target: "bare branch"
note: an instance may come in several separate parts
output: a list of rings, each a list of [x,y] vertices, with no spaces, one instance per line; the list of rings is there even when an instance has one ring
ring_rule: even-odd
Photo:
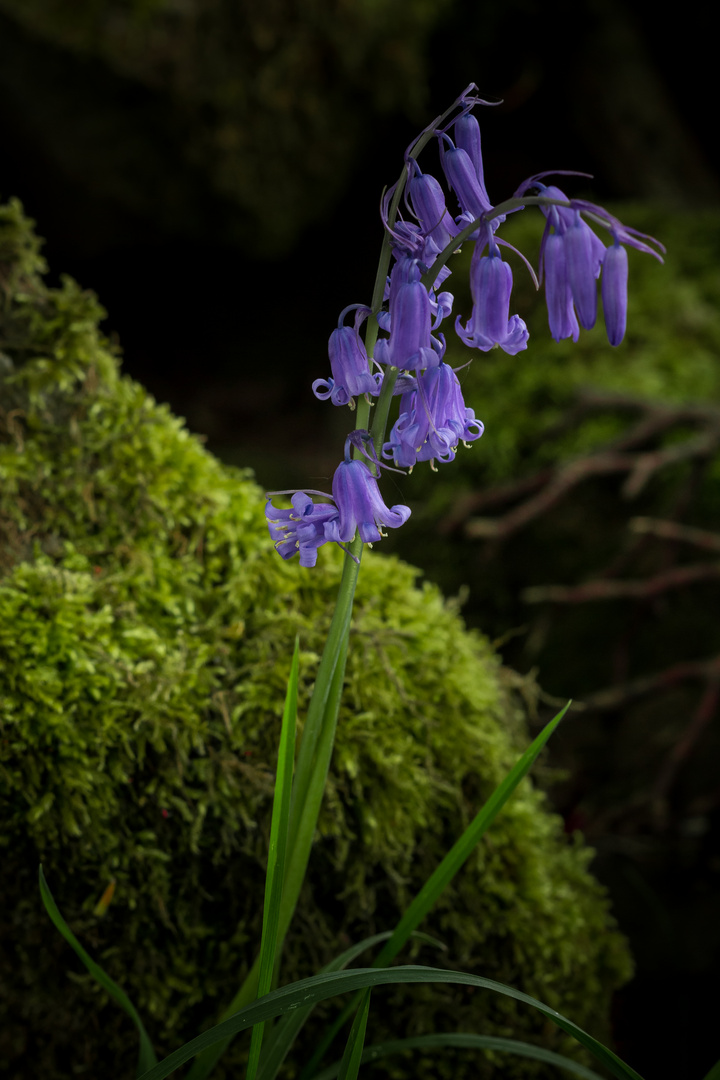
[[[670,590],[684,587],[695,582],[720,578],[720,563],[704,563],[677,567],[645,580],[608,580],[600,579],[575,586],[552,585],[531,587],[523,591],[522,598],[526,603],[539,603],[547,601],[558,603],[573,604],[591,601],[625,598],[640,599],[650,599]]]
[[[630,520],[629,527],[632,532],[639,534],[650,534],[662,538],[692,544],[705,550],[720,551],[720,534],[687,526],[681,525],[673,521],[643,517],[637,517]]]

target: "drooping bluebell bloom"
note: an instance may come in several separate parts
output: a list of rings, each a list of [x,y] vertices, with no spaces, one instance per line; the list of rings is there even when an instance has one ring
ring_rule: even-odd
[[[431,237],[425,237],[419,226],[413,223],[401,221],[391,231],[393,256],[399,262],[406,260],[416,261],[421,270],[432,266],[438,253],[434,242]],[[451,275],[449,267],[445,264],[437,273],[433,287],[427,291],[432,321],[431,329],[436,330],[444,319],[451,314],[454,300],[453,294],[448,291],[437,291],[440,287]],[[391,312],[381,310],[376,315],[379,327],[389,333],[391,326]],[[391,277],[388,277],[384,293],[384,301],[389,301]]]
[[[616,241],[607,248],[603,262],[602,281],[602,295],[604,315],[608,339],[612,346],[618,346],[624,337],[626,325],[627,305],[628,258],[626,249]]]
[[[625,329],[627,265],[620,254],[608,255],[612,249],[625,243],[662,261],[662,257],[650,244],[664,252],[664,247],[654,238],[626,226],[602,207],[584,200],[570,199],[555,185],[545,186],[537,175],[524,182],[515,194],[520,197],[533,186],[543,196],[570,202],[569,206],[548,205],[541,207],[547,221],[541,244],[540,265],[541,277],[545,277],[549,324],[555,341],[570,337],[577,341],[580,323],[587,330],[595,324],[597,311],[596,280],[607,266],[610,272],[610,281],[602,284],[603,296],[609,296],[603,310],[611,312],[611,324],[605,323],[611,344],[618,345],[622,339]],[[614,240],[612,247],[606,247],[582,217],[586,213],[594,222],[610,230]]]
[[[382,383],[382,373],[371,374],[369,358],[359,334],[359,325],[367,317],[368,309],[358,305],[354,327],[344,326],[344,319],[347,312],[353,309],[354,305],[343,310],[339,318],[338,326],[332,333],[329,340],[329,355],[332,373],[332,378],[315,380],[312,385],[313,394],[321,400],[331,399],[332,403],[337,406],[347,405],[353,398],[362,394],[378,396]]]
[[[482,160],[480,127],[476,118],[470,112],[460,115],[454,125],[455,142],[457,147],[465,152],[471,160],[480,195],[481,202],[488,204],[486,209],[492,207],[487,191],[484,178],[484,169]]]
[[[407,196],[413,211],[419,222],[421,233],[428,240],[423,251],[423,260],[428,267],[432,265],[433,257],[447,246],[459,231],[446,208],[445,197],[439,182],[431,175],[421,173],[419,167],[415,164],[415,173],[407,185]]]
[[[417,390],[404,396],[401,403],[399,416],[382,451],[385,458],[393,458],[397,466],[412,468],[417,461],[436,460],[446,463],[454,460],[458,443],[462,441],[466,444],[479,438],[484,430],[482,422],[476,419],[474,411],[466,406],[456,373],[448,364],[442,363],[417,377]]]
[[[461,219],[467,224],[493,209],[488,196],[476,173],[472,160],[466,151],[453,145],[451,141],[448,148],[441,139],[441,162],[448,184],[455,194],[461,207]]]
[[[471,317],[463,328],[458,315],[455,326],[458,335],[468,346],[488,351],[497,345],[512,356],[527,347],[529,333],[523,320],[517,315],[509,317],[509,305],[512,286],[512,272],[510,266],[501,258],[499,249],[494,239],[490,235],[488,256],[483,254],[485,245],[478,241],[473,252],[470,271],[470,282],[473,307]]]
[[[377,362],[408,370],[416,370],[438,364],[444,353],[444,342],[431,336],[431,305],[427,290],[421,281],[421,268],[416,260],[402,259],[397,261],[391,273],[389,293],[389,314],[379,324],[384,328],[389,328],[391,338],[378,341],[373,354]]]
[[[338,517],[337,507],[331,503],[316,505],[305,491],[296,491],[291,496],[292,509],[278,509],[271,504],[272,494],[285,494],[280,492],[269,494],[265,509],[270,535],[279,554],[286,560],[299,553],[301,567],[312,567],[316,565],[318,548],[328,541],[325,531],[325,525]]]
[[[573,207],[549,205],[541,208],[546,218],[546,226],[541,243],[540,263],[542,276],[546,277],[546,296],[551,334],[558,341],[565,337],[578,338],[577,324],[588,330],[593,327],[597,317],[597,280],[599,276],[606,247]],[[569,201],[560,188],[535,183],[538,190],[547,197]]]
[[[573,304],[572,294],[568,281],[565,246],[559,230],[549,233],[541,254],[541,274],[544,270],[546,299],[550,332],[555,341],[559,341],[569,337],[577,342],[579,335],[579,325]]]
[[[353,539],[357,530],[363,543],[374,543],[382,538],[381,526],[399,528],[410,516],[410,508],[401,504],[388,508],[380,495],[377,480],[365,462],[351,457],[351,447],[361,443],[373,445],[367,432],[353,432],[346,441],[345,460],[337,467],[332,484],[333,498],[337,508],[337,516],[326,522],[324,531],[326,540],[347,543]],[[372,461],[379,465],[373,451]]]
[[[596,281],[600,273],[605,247],[586,223],[581,218],[577,211],[574,220],[564,234],[563,238],[566,256],[567,276],[580,325],[585,329],[591,329],[595,324],[597,316],[597,290]]]

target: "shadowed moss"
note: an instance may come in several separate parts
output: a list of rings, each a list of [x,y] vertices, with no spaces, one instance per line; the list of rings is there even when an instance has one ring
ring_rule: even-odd
[[[0,980],[10,990],[0,1049],[16,1077],[114,1074],[130,1076],[136,1047],[126,1020],[83,973],[40,909],[35,879],[40,858],[59,906],[84,944],[134,999],[160,1049],[169,1051],[212,1020],[233,993],[257,951],[276,744],[293,638],[301,639],[300,716],[304,714],[332,609],[342,555],[326,548],[312,573],[278,559],[266,534],[263,495],[246,472],[219,464],[167,409],[119,372],[117,358],[96,328],[102,313],[94,297],[66,278],[58,290],[44,286],[38,245],[16,202],[0,209],[1,361],[0,522],[0,784],[3,862]],[[525,716],[487,639],[465,630],[453,606],[403,562],[370,551],[363,563],[333,765],[306,886],[285,954],[284,980],[309,974],[352,941],[391,925],[526,743]],[[590,850],[568,840],[538,791],[525,782],[427,923],[448,944],[447,962],[522,987],[601,1035],[606,1034],[609,995],[630,973],[628,953],[610,918],[604,894],[587,870]],[[439,987],[384,994],[371,1018],[370,1038],[439,1029],[525,1034],[564,1049],[567,1042],[511,1003]],[[461,1054],[422,1066],[429,1076],[489,1075],[491,1064]],[[502,1066],[507,1077],[543,1076],[541,1067],[522,1061]],[[103,919],[92,913],[109,880],[116,880],[115,898]],[[319,1030],[309,1025],[297,1058],[302,1061]],[[415,1063],[389,1066],[392,1075],[419,1075]],[[239,1039],[227,1061],[238,1063],[246,1049]]]

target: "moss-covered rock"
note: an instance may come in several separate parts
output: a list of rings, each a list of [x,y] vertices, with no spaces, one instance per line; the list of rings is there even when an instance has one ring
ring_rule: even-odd
[[[305,709],[339,578],[340,552],[326,548],[312,573],[275,556],[264,525],[262,493],[247,473],[219,464],[170,412],[119,372],[117,358],[96,327],[102,312],[94,297],[66,278],[58,290],[45,287],[37,242],[17,202],[0,209],[1,364],[0,519],[0,783],[3,861],[0,978],[6,992],[0,1049],[13,1077],[87,1075],[131,1075],[135,1041],[126,1019],[84,974],[41,910],[35,882],[39,858],[62,911],[88,948],[133,997],[161,1050],[171,1049],[211,1021],[233,993],[257,950],[276,740],[292,641],[301,637],[301,713]],[[390,926],[526,742],[524,717],[488,640],[465,629],[452,605],[399,560],[371,552],[363,562],[335,755],[309,874],[285,955],[284,979],[307,975],[353,940]],[[602,891],[587,871],[590,851],[567,838],[538,791],[526,782],[438,905],[427,926],[446,941],[448,962],[522,987],[594,1030],[605,1034],[610,993],[630,974],[629,954],[613,926]],[[417,987],[385,996],[371,1022],[371,1037],[438,1028],[523,1034],[560,1047],[564,1041],[510,1001]],[[539,1075],[538,1066],[520,1061],[503,1068],[508,1077]],[[116,894],[104,918],[93,911],[110,880]],[[443,1066],[456,1078],[470,1059],[462,1055]],[[227,1060],[236,1062],[246,1048],[240,1039]],[[471,1060],[473,1076],[491,1066]],[[318,1031],[308,1025],[305,1052]]]

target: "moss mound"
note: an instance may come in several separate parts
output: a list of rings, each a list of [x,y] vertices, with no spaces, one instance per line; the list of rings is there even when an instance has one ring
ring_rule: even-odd
[[[69,278],[56,290],[44,286],[38,243],[16,202],[0,209],[1,364],[0,509],[0,783],[3,862],[0,979],[6,991],[0,1051],[13,1077],[87,1075],[132,1076],[136,1042],[125,1019],[84,974],[39,907],[36,879],[39,858],[62,911],[85,944],[135,1000],[160,1051],[172,1049],[213,1019],[237,987],[257,949],[275,748],[292,640],[301,635],[301,715],[306,704],[339,578],[340,553],[324,549],[317,570],[309,573],[276,557],[264,526],[262,494],[246,472],[220,465],[171,413],[118,371],[117,357],[96,329],[103,310]],[[363,564],[333,769],[305,891],[287,949],[284,979],[306,976],[352,941],[393,925],[400,911],[525,744],[524,718],[487,640],[465,630],[453,607],[403,562],[371,553]],[[591,852],[563,836],[562,826],[529,783],[523,786],[427,923],[448,945],[448,962],[521,987],[603,1035],[611,992],[630,975],[629,955],[610,918],[603,892],[586,870]],[[542,1022],[506,1001],[417,988],[384,996],[372,1019],[369,1037],[438,1029],[514,1033],[565,1046]],[[463,1054],[427,1064],[427,1075],[488,1075],[493,1064]],[[93,910],[110,879],[116,882],[115,899],[102,919]],[[520,1061],[502,1066],[508,1077],[540,1075],[539,1067]],[[229,1075],[247,1048],[238,1039],[217,1075]],[[297,1060],[315,1040],[317,1029],[309,1026]]]

